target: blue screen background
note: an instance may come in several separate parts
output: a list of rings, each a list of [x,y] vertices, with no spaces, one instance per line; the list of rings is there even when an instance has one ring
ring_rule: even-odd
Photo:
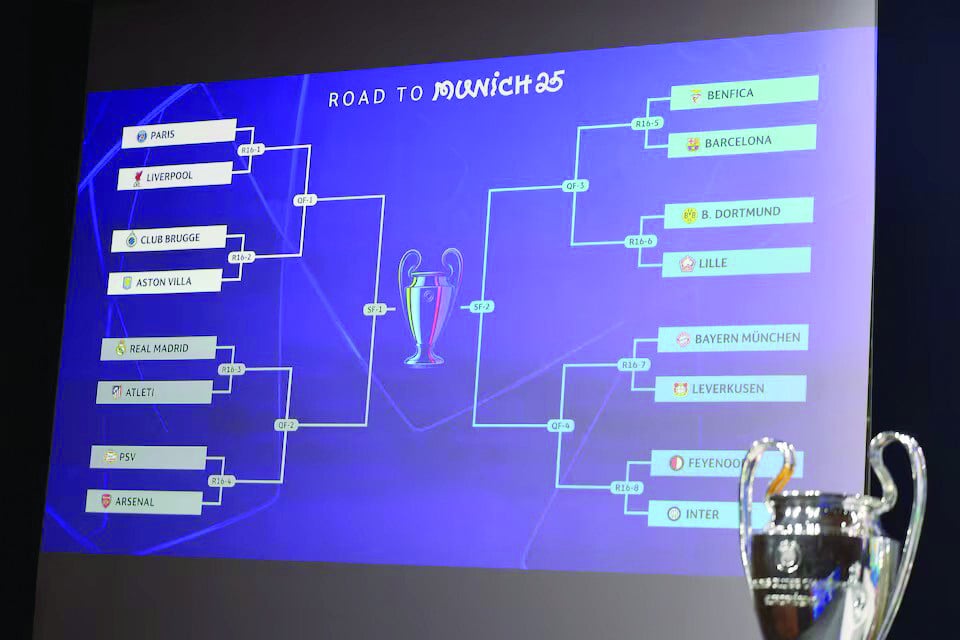
[[[594,485],[625,479],[626,460],[649,460],[651,449],[743,449],[763,435],[788,439],[805,452],[805,473],[796,486],[853,492],[862,489],[873,228],[875,117],[875,29],[870,28],[779,35],[97,93],[88,96],[43,541],[44,551],[731,576],[740,571],[735,529],[652,528],[643,516],[625,515],[624,497],[607,492],[557,489],[556,483]],[[302,258],[256,261],[219,293],[107,297],[109,271],[223,268],[226,277],[237,270],[223,250],[110,253],[114,229],[224,224],[257,253],[298,252],[305,151],[268,151],[228,186],[117,192],[118,168],[228,160],[244,168],[236,142],[143,149],[118,149],[123,126],[235,117],[267,146],[311,143],[310,192],[321,197],[384,194],[379,301],[398,308],[397,264],[406,249],[422,251],[425,269],[439,269],[442,250],[458,247],[466,264],[457,306],[479,299],[487,234],[486,296],[497,308],[484,318],[479,381],[475,380],[479,315],[455,309],[436,347],[446,365],[418,371],[402,363],[414,350],[408,323],[399,309],[378,319],[368,428],[299,430],[288,434],[283,484],[234,486],[198,517],[85,514],[86,489],[205,490],[205,501],[218,499],[206,476],[220,470],[215,460],[204,471],[90,470],[91,444],[204,445],[238,478],[278,478],[284,437],[272,428],[286,407],[287,375],[255,371],[233,379],[233,393],[215,396],[210,406],[96,406],[97,380],[212,379],[220,390],[228,385],[211,361],[100,362],[103,337],[214,335],[248,366],[292,366],[291,417],[312,422],[356,421],[364,415],[371,319],[360,312],[374,297],[380,200],[323,201],[307,209]],[[636,233],[640,215],[662,214],[665,202],[815,196],[815,223],[665,232],[657,222],[644,229],[660,238],[643,260],[657,263],[663,250],[812,246],[813,268],[809,274],[673,279],[636,266],[637,253],[619,246],[570,247],[571,195],[559,189],[493,193],[486,231],[489,189],[559,183],[573,177],[578,125],[629,122],[673,85],[807,75],[820,76],[819,101],[671,112],[663,102],[650,111],[665,118],[663,130],[649,132],[650,144],[665,143],[669,132],[817,123],[817,151],[669,160],[665,149],[644,149],[644,133],[622,128],[583,131],[578,174],[591,184],[577,199],[576,240],[619,240]],[[542,423],[558,417],[563,363],[616,361],[631,354],[633,338],[656,336],[658,326],[793,323],[810,323],[808,352],[656,354],[650,374],[806,374],[806,403],[658,405],[615,368],[567,370],[565,412],[577,428],[564,436],[557,472],[558,435],[543,429],[473,429],[474,384],[478,384],[477,422]],[[434,81],[565,70],[563,88],[555,93],[433,102]],[[627,498],[628,510],[643,510],[649,499],[736,501],[736,478],[667,478],[635,465],[629,479],[644,482],[643,494]],[[329,93],[385,88],[384,103],[329,108]],[[398,102],[396,86],[424,86],[423,100]]]

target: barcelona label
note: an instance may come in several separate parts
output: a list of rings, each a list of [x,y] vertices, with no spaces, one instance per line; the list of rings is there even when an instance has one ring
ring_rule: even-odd
[[[738,276],[743,275],[807,273],[811,271],[811,247],[793,247],[789,248],[675,252],[664,252],[662,260],[662,277]]]
[[[667,204],[664,208],[664,229],[686,229],[804,223],[813,223],[813,213],[814,199],[810,196],[796,198],[782,198],[710,202],[698,202]]]
[[[805,375],[732,375],[728,376],[657,376],[655,381],[654,402],[690,403],[719,402],[804,402],[806,398],[807,379]]]
[[[200,515],[202,510],[203,493],[199,491],[162,491],[95,489],[87,489],[85,512],[92,513],[161,515]]]
[[[819,76],[815,75],[791,77],[675,86],[671,87],[670,106],[671,110],[683,110],[773,104],[819,100]]]
[[[677,133],[668,134],[668,158],[698,157],[810,150],[816,149],[817,128],[815,124],[806,124],[775,127]]]
[[[651,476],[698,477],[740,477],[742,464],[747,452],[744,450],[653,450],[651,454]],[[782,467],[783,455],[777,451],[769,451],[763,455],[757,469],[757,477],[775,477]],[[803,452],[797,452],[793,478],[803,478]]]

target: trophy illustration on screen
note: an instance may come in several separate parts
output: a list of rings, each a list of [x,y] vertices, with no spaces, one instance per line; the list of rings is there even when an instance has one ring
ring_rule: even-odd
[[[454,307],[462,278],[463,260],[461,253],[455,248],[448,248],[442,253],[441,262],[446,269],[442,271],[419,270],[423,257],[417,249],[411,249],[405,252],[400,260],[398,272],[398,284],[402,307],[408,320],[409,326],[416,344],[416,352],[404,360],[406,364],[417,369],[442,365],[445,360],[434,351],[435,345]]]
[[[901,601],[914,562],[926,504],[926,466],[922,450],[912,437],[896,432],[883,432],[874,437],[869,446],[869,461],[882,486],[882,497],[825,493],[817,491],[782,491],[793,474],[796,454],[793,445],[767,438],[754,443],[743,463],[739,489],[741,558],[764,640],[882,640],[887,636]],[[881,527],[880,516],[890,510],[897,501],[897,487],[882,459],[883,449],[897,441],[907,450],[911,463],[914,503],[904,544],[888,536]],[[776,449],[783,457],[782,468],[767,489],[765,504],[772,518],[759,533],[753,534],[753,481],[763,453]]]

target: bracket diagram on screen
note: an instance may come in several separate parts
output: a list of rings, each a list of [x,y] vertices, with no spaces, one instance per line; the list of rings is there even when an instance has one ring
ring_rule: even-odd
[[[626,459],[622,477],[586,484],[566,484],[561,473],[564,437],[577,428],[566,407],[568,389],[585,369],[615,369],[630,378],[630,390],[660,403],[805,403],[808,378],[802,373],[704,376],[650,374],[655,353],[806,351],[810,328],[803,323],[714,326],[662,326],[634,339],[606,362],[562,362],[558,412],[540,422],[484,421],[478,416],[484,325],[496,317],[496,303],[487,286],[491,224],[501,224],[494,214],[496,202],[523,192],[559,191],[571,195],[569,248],[606,247],[637,252],[637,269],[656,270],[665,279],[810,273],[811,246],[731,248],[661,251],[659,262],[649,256],[665,236],[681,245],[693,230],[813,222],[814,197],[791,194],[776,198],[755,198],[750,193],[735,201],[664,203],[663,212],[640,214],[636,231],[615,239],[585,240],[577,238],[578,195],[603,186],[603,180],[581,171],[581,141],[598,130],[622,130],[626,144],[632,135],[643,148],[683,163],[706,156],[815,151],[818,125],[806,122],[759,128],[661,133],[669,111],[755,106],[819,100],[818,75],[674,86],[669,96],[647,98],[645,113],[629,121],[577,126],[572,176],[562,176],[555,184],[488,188],[486,196],[479,298],[459,308],[478,317],[471,428],[482,429],[524,429],[556,436],[555,490],[604,492],[623,497],[623,515],[646,517],[650,527],[735,527],[739,519],[736,502],[649,500],[639,509],[634,501],[646,491],[640,470],[652,476],[737,477],[743,451],[652,450],[646,459]],[[253,173],[256,156],[285,151],[307,154],[302,191],[291,202],[301,210],[298,249],[291,253],[259,253],[249,248],[248,234],[219,225],[157,229],[114,230],[112,251],[128,253],[233,247],[226,260],[237,269],[224,278],[224,269],[191,269],[175,271],[119,271],[108,274],[108,296],[220,292],[224,283],[242,283],[245,268],[261,260],[303,258],[308,209],[335,201],[369,201],[371,217],[378,218],[376,269],[371,300],[357,311],[371,320],[363,416],[351,422],[320,422],[291,414],[290,399],[295,376],[294,366],[252,366],[237,360],[239,346],[219,344],[217,336],[103,338],[100,360],[219,360],[220,354],[229,354],[229,361],[218,362],[217,372],[226,385],[215,386],[213,380],[100,380],[97,389],[98,404],[214,404],[215,397],[234,393],[234,378],[264,372],[285,377],[286,391],[285,413],[273,422],[283,441],[276,476],[252,479],[236,473],[223,455],[209,455],[206,447],[92,445],[91,468],[210,470],[207,486],[216,490],[216,499],[207,499],[204,491],[87,490],[87,512],[200,515],[204,507],[222,506],[224,490],[243,484],[284,484],[289,433],[302,429],[369,427],[377,319],[397,310],[379,299],[386,194],[322,196],[310,193],[311,143],[271,146],[256,141],[255,127],[238,127],[233,119],[124,128],[123,148],[163,145],[162,131],[178,126],[178,143],[234,142],[239,133],[250,133],[236,151],[247,162],[238,170],[232,161],[119,169],[118,191],[231,184],[235,176]],[[760,475],[774,476],[779,464],[774,454],[761,465]]]

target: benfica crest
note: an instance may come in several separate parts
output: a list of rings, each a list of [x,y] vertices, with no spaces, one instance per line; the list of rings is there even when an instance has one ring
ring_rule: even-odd
[[[112,499],[111,494],[107,493],[103,493],[101,497],[101,502],[104,509],[108,508],[111,503]]]

